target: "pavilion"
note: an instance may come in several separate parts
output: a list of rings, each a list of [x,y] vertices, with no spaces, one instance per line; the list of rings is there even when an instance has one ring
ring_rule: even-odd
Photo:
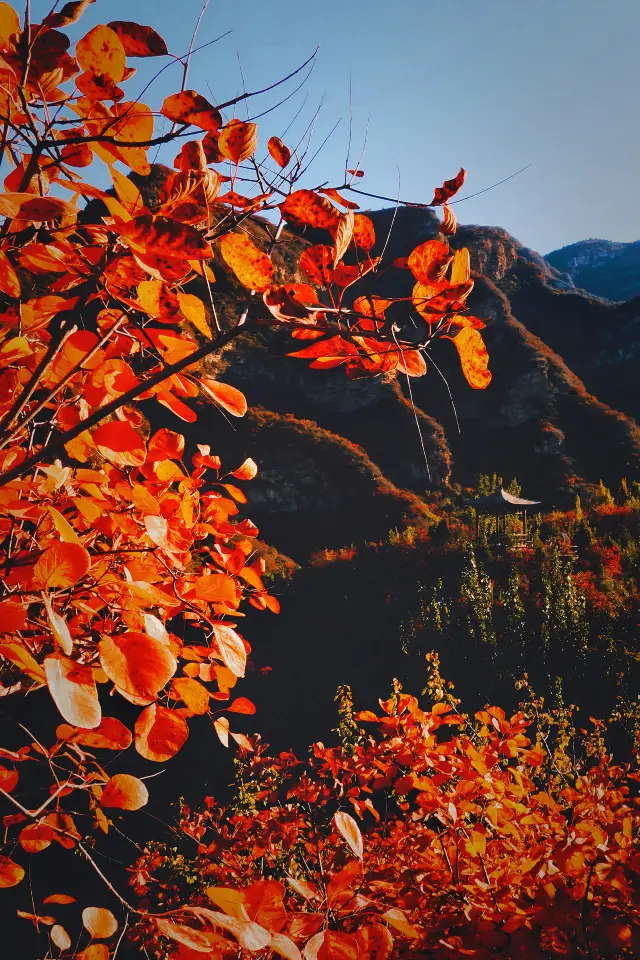
[[[522,533],[515,535],[514,539],[524,541],[528,540],[527,516],[541,511],[543,504],[539,501],[534,501],[514,496],[501,488],[493,493],[470,501],[466,501],[466,505],[474,508],[476,517],[476,536],[479,537],[479,519],[482,514],[496,517],[495,534],[502,532],[506,536],[506,516],[511,515],[522,515]]]

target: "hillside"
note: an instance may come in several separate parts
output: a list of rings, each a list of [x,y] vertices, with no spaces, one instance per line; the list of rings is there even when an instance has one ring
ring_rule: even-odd
[[[461,227],[452,245],[469,247],[476,286],[469,301],[472,311],[483,318],[494,380],[486,391],[472,391],[462,377],[454,348],[446,341],[436,343],[430,374],[412,383],[412,398],[403,379],[348,381],[341,370],[313,371],[303,361],[287,358],[292,343],[287,335],[268,330],[238,339],[214,365],[227,381],[243,390],[255,413],[232,426],[212,411],[215,447],[229,456],[252,454],[262,467],[250,495],[252,514],[275,546],[299,562],[315,550],[379,538],[381,528],[429,524],[421,499],[452,484],[472,485],[478,474],[497,472],[506,478],[517,477],[528,495],[543,499],[547,506],[571,504],[576,492],[586,492],[601,480],[615,487],[622,476],[640,476],[640,430],[631,415],[638,413],[634,392],[624,388],[635,367],[635,304],[609,304],[576,290],[540,257],[497,228]],[[400,209],[387,245],[387,260],[407,255],[416,244],[438,232],[437,221],[431,211]],[[390,269],[378,278],[375,289],[382,295],[405,296],[412,284],[405,271]],[[373,212],[380,249],[384,243],[393,211]],[[278,269],[287,274],[287,244],[280,249]],[[286,241],[299,245],[310,237]],[[224,276],[219,301],[224,305]]]
[[[568,275],[575,286],[600,297],[615,301],[623,301],[640,295],[640,241],[622,243],[598,239],[588,239],[561,248],[546,255],[545,260],[554,268],[564,274]]]

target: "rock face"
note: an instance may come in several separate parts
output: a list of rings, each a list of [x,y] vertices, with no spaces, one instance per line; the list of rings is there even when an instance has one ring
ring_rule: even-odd
[[[546,255],[547,263],[570,278],[574,285],[598,296],[617,301],[623,301],[640,295],[640,241],[621,243],[597,239],[590,239],[563,247]]]
[[[559,506],[601,479],[610,484],[640,476],[640,430],[633,417],[640,409],[636,390],[630,388],[640,349],[640,300],[610,304],[574,287],[572,279],[498,228],[464,226],[451,240],[453,246],[469,246],[475,287],[469,302],[473,313],[483,318],[493,380],[486,391],[473,391],[462,377],[456,351],[448,340],[435,343],[427,376],[407,383],[406,379],[349,381],[342,370],[310,370],[306,361],[286,357],[296,344],[286,334],[268,329],[236,340],[214,364],[214,371],[246,394],[252,413],[232,426],[216,411],[210,411],[211,445],[228,460],[251,455],[260,465],[259,477],[249,486],[250,512],[267,540],[299,562],[318,549],[384,538],[392,528],[429,526],[436,520],[426,507],[429,491],[455,483],[473,484],[479,473],[499,472],[506,480],[516,476],[527,495]],[[374,211],[378,253],[386,246],[385,261],[407,256],[417,244],[438,234],[438,220],[430,210],[408,209]],[[389,269],[375,281],[377,294],[408,297],[413,283],[407,270]],[[327,237],[290,237],[278,252],[277,273],[285,281],[303,245]],[[232,283],[216,263],[218,306],[223,313]],[[193,433],[202,443],[202,414]],[[260,225],[251,230],[259,242]]]

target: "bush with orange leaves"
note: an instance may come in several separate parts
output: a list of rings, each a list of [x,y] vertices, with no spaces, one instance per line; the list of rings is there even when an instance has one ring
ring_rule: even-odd
[[[613,766],[603,741],[603,725],[594,721],[591,732],[573,733],[569,714],[545,713],[544,704],[530,693],[520,712],[508,718],[499,707],[488,707],[471,718],[458,712],[458,702],[438,677],[438,660],[432,655],[431,693],[442,697],[426,708],[396,687],[379,711],[354,714],[348,692],[343,690],[339,747],[315,744],[306,763],[287,753],[271,758],[260,748],[243,762],[235,808],[223,808],[210,798],[201,812],[183,809],[184,846],[148,848],[133,870],[132,885],[150,914],[136,926],[133,938],[155,956],[189,960],[236,957],[238,942],[258,959],[276,955],[295,960],[375,960],[461,957],[539,960],[554,957],[616,958],[637,956],[640,949],[640,878],[638,776],[628,766]]]

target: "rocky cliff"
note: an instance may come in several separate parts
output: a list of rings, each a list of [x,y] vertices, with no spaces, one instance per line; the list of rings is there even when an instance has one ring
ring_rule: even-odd
[[[548,254],[544,257],[549,265],[568,276],[574,285],[600,297],[616,301],[622,301],[640,295],[640,241],[625,243],[596,239],[589,239],[563,247]]]

